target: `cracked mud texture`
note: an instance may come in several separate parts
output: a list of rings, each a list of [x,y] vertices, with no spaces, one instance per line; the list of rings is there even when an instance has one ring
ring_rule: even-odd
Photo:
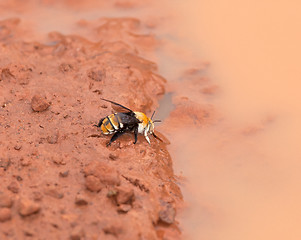
[[[81,31],[85,31],[85,35],[76,34],[66,35],[56,32],[49,33],[45,43],[34,39],[25,42],[22,37],[32,31],[31,26],[20,25],[22,21],[17,18],[0,20],[0,179],[0,239],[171,239],[180,239],[180,232],[175,218],[177,206],[182,200],[180,189],[176,184],[172,168],[172,161],[165,145],[152,137],[150,147],[143,137],[139,136],[137,145],[133,145],[133,136],[129,134],[121,137],[109,147],[105,147],[110,137],[101,135],[99,130],[93,126],[99,119],[116,111],[111,104],[101,101],[100,96],[117,101],[135,110],[150,113],[158,105],[157,101],[165,91],[165,79],[157,74],[156,64],[141,57],[139,53],[155,46],[156,40],[153,36],[140,34],[140,23],[138,19],[124,18],[107,18],[92,22],[82,20],[79,24]],[[4,2],[2,8],[13,9],[23,7]],[[127,7],[135,3],[116,1],[117,6]],[[24,11],[29,11],[29,6],[36,1],[29,1]],[[94,1],[88,1],[86,8]],[[86,35],[95,41],[87,40]],[[50,4],[55,1],[44,1]]]

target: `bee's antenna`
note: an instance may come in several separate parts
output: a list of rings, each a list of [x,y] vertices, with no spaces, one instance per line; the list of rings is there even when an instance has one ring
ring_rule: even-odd
[[[161,120],[154,120],[153,122],[155,123],[156,122],[161,122]]]
[[[155,111],[154,111],[151,117],[151,121],[155,113]]]

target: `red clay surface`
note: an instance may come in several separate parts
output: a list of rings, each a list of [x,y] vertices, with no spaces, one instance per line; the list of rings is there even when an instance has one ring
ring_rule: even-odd
[[[99,130],[93,126],[101,118],[115,111],[110,104],[99,100],[102,97],[116,101],[137,111],[144,111],[149,115],[158,104],[158,100],[165,92],[165,79],[158,75],[156,64],[139,56],[143,51],[152,49],[157,44],[154,37],[140,33],[140,20],[130,18],[102,19],[91,22],[82,20],[77,26],[80,30],[75,35],[66,35],[56,32],[50,33],[44,43],[33,37],[41,35],[32,30],[25,19],[11,18],[0,21],[0,176],[0,239],[180,239],[180,232],[175,219],[178,205],[182,203],[182,195],[176,183],[172,168],[172,161],[165,145],[152,137],[150,147],[141,135],[137,144],[133,146],[133,135],[123,136],[109,147],[105,147],[110,137],[101,135]],[[15,1],[2,1],[1,12],[33,13],[39,10],[35,1],[29,1],[25,4]],[[80,7],[73,1],[63,1],[63,7],[67,8],[71,4],[79,9],[93,7],[93,1],[88,1]],[[117,1],[118,7],[128,7],[135,3]],[[41,1],[47,6],[57,3],[53,1]],[[93,41],[87,40],[88,35]]]

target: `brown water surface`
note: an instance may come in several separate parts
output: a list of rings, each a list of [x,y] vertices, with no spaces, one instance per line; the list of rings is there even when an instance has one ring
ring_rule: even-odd
[[[193,129],[191,125],[180,133],[173,132],[171,148],[176,170],[187,177],[187,183],[183,189],[185,198],[189,205],[188,209],[183,215],[182,225],[186,239],[225,240],[252,239],[301,239],[301,186],[301,152],[300,148],[301,136],[300,82],[301,78],[300,58],[301,52],[300,42],[301,38],[301,4],[297,1],[253,1],[249,2],[233,0],[203,1],[192,0],[174,2],[167,7],[175,9],[174,18],[178,21],[174,28],[178,33],[185,45],[190,46],[192,54],[212,61],[209,74],[219,86],[220,94],[211,100],[224,119],[214,126]],[[196,98],[196,94],[190,94],[192,98]]]

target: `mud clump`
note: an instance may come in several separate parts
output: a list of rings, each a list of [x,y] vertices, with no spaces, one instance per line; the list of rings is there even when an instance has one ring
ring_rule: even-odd
[[[79,227],[75,227],[75,229],[73,229],[70,235],[70,240],[79,240],[84,239],[85,235],[85,233],[83,229]]]
[[[63,191],[58,188],[59,187],[53,186],[49,186],[45,188],[44,191],[45,195],[58,199],[62,199],[64,196],[64,195]]]
[[[101,162],[95,162],[97,161],[90,163],[84,170],[84,172],[87,177],[89,176],[93,176],[99,179],[100,183],[104,185],[119,185],[120,183],[120,175],[116,169],[105,163]]]
[[[89,78],[97,82],[98,82],[102,81],[105,77],[105,70],[103,69],[90,69],[89,71],[88,69],[87,75]]]
[[[1,73],[0,77],[1,75],[0,80],[3,81],[10,81],[10,80],[15,78],[13,74],[11,72],[9,68],[5,68],[3,69],[2,69]]]
[[[9,190],[13,193],[18,193],[20,188],[19,189],[19,184],[16,182],[14,181],[10,183],[7,188]]]
[[[39,95],[35,95],[31,100],[31,107],[33,111],[38,112],[42,112],[48,109],[50,105],[46,100],[46,99],[42,97]]]
[[[62,172],[59,173],[59,176],[63,178],[64,178],[68,177],[69,173],[69,170]]]
[[[19,214],[23,217],[26,217],[39,212],[40,210],[40,205],[28,199],[20,199],[19,203],[18,204],[18,210]]]
[[[119,205],[122,204],[131,204],[133,202],[134,198],[134,190],[132,188],[126,187],[128,188],[122,187],[118,187],[117,189],[116,187],[117,193],[116,200]]]
[[[97,192],[101,190],[103,188],[103,184],[100,182],[99,178],[96,177],[92,175],[88,175],[90,176],[87,176],[85,181],[85,185],[87,189],[93,192]]]
[[[127,204],[120,204],[117,209],[118,212],[121,213],[126,213],[130,211],[132,207],[131,205]]]
[[[48,136],[47,135],[47,139],[46,137],[48,143],[51,144],[56,144],[58,142],[59,136],[59,132],[57,131],[55,132],[54,132]]]
[[[167,203],[163,204],[162,210],[159,213],[159,221],[166,224],[170,224],[174,223],[176,214],[176,210],[175,209],[171,204],[165,204]]]
[[[8,158],[0,158],[0,168],[4,168],[2,169],[7,170],[11,163],[11,160]]]
[[[10,220],[11,218],[11,209],[7,208],[0,208],[0,222],[4,222]]]
[[[22,146],[23,145],[18,144],[14,146],[14,149],[18,151],[21,150]]]
[[[82,193],[78,193],[76,196],[75,200],[75,204],[81,206],[86,205],[88,204],[88,200],[87,199]]]
[[[8,208],[12,207],[13,203],[13,201],[11,197],[6,193],[2,192],[0,192],[0,208],[4,207]]]

